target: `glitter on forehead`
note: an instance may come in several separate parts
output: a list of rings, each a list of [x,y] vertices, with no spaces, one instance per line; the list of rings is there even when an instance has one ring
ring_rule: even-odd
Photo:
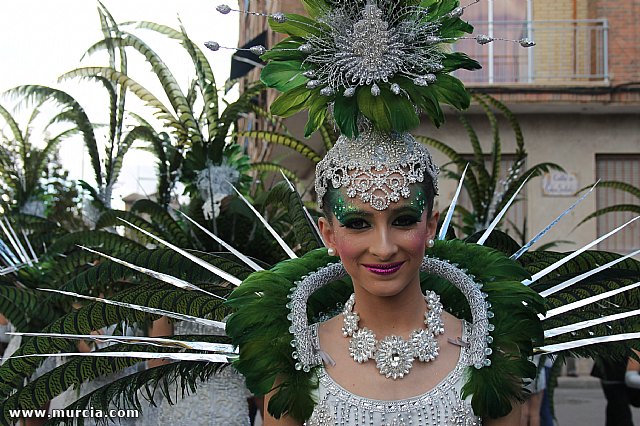
[[[426,203],[426,195],[422,188],[418,187],[416,194],[410,201],[410,205],[417,210],[418,210],[421,216],[424,211]]]
[[[341,136],[338,141],[316,168],[316,179],[315,186],[318,197],[318,203],[322,208],[322,199],[329,189],[345,188],[348,198],[357,197],[377,210],[384,210],[393,202],[398,202],[401,198],[408,199],[411,195],[409,185],[424,181],[426,174],[432,179],[436,194],[438,169],[434,164],[430,154],[425,146],[417,142],[410,134],[384,133],[373,130],[362,132],[355,140]]]
[[[344,198],[340,194],[331,200],[332,207],[332,211],[334,215],[340,223],[344,223],[346,216],[352,213],[361,211],[358,207],[346,202]]]
[[[342,192],[334,189],[329,192],[328,197],[328,202],[331,208],[332,213],[340,223],[344,223],[347,216],[353,213],[362,213],[362,208],[349,202],[344,196]],[[426,202],[427,201],[425,192],[420,185],[412,185],[411,190],[415,192],[415,195],[411,196],[406,206],[415,211],[417,215],[421,216],[425,210]]]

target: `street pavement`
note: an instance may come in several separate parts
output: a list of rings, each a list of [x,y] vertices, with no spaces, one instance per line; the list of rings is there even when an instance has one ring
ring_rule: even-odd
[[[557,426],[605,426],[605,413],[606,401],[598,380],[591,377],[580,377],[576,378],[566,377],[560,377],[559,384],[556,389],[554,398]],[[634,420],[634,425],[640,426],[640,408],[631,407]]]

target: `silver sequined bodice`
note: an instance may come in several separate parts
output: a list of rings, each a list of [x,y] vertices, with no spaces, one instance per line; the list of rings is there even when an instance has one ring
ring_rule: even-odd
[[[461,389],[464,383],[464,371],[470,365],[468,349],[463,347],[457,364],[447,377],[431,390],[421,395],[403,400],[384,401],[371,399],[352,394],[335,382],[327,373],[323,366],[318,368],[319,386],[317,393],[318,402],[311,417],[304,425],[308,426],[346,425],[395,426],[446,426],[461,425],[466,426],[481,425],[481,419],[474,415],[469,401],[461,398]],[[471,326],[463,321],[463,340],[468,341]]]

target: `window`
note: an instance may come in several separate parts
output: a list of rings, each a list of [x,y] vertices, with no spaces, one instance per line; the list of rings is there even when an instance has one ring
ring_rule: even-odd
[[[461,40],[456,45],[456,49],[465,52],[471,57],[477,60],[483,66],[482,70],[471,72],[462,70],[457,74],[467,83],[510,83],[525,82],[531,74],[528,70],[530,49],[523,49],[519,44],[501,41],[497,41],[486,45],[480,45],[474,40]],[[516,40],[524,38],[531,38],[530,32],[528,7],[531,1],[515,0],[508,0],[494,1],[490,0],[480,2],[466,9],[463,17],[474,26],[474,36],[481,34],[503,39]]]
[[[596,178],[603,181],[620,181],[640,188],[640,154],[619,155],[599,154],[596,157]],[[608,238],[598,245],[598,249],[626,254],[631,251],[640,247],[640,224],[635,222],[623,230]],[[599,210],[611,206],[623,204],[639,205],[640,200],[628,192],[606,188],[599,188],[596,193],[596,209]],[[636,215],[631,212],[611,212],[596,218],[598,235],[602,235],[632,219]]]

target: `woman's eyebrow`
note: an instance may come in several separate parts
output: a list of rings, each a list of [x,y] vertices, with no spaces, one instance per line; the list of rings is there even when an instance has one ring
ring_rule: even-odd
[[[416,212],[420,211],[420,208],[411,204],[408,204],[400,206],[394,208],[392,207],[388,208],[388,210],[393,214],[397,214],[407,212],[407,211]]]
[[[347,209],[343,212],[344,217],[345,216],[349,216],[354,215],[359,216],[370,217],[374,215],[374,213],[370,212],[360,209],[352,207],[351,207]]]
[[[353,216],[371,217],[381,212],[372,212],[352,207],[347,209],[343,212],[343,216]],[[416,212],[420,210],[417,207],[409,204],[406,205],[393,208],[392,206],[386,209],[391,215],[395,215],[408,212]]]

